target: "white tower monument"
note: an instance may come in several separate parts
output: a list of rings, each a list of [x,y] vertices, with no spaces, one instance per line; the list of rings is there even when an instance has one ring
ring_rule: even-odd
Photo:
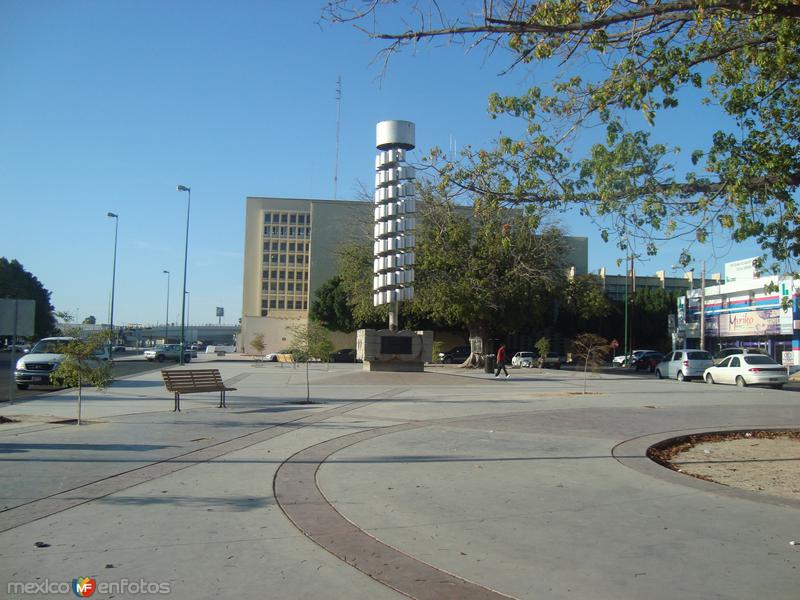
[[[374,205],[374,306],[390,304],[389,329],[395,332],[398,328],[398,315],[399,303],[413,298],[415,229],[415,168],[406,164],[406,151],[415,148],[415,124],[408,121],[390,120],[377,123],[376,131],[376,146],[379,151],[376,157],[375,166],[376,171]]]
[[[359,330],[357,334],[357,356],[363,360],[365,371],[423,371],[425,362],[431,359],[432,331],[399,331],[399,303],[413,299],[414,289],[416,188],[415,187],[415,168],[406,164],[406,152],[415,148],[415,125],[410,121],[390,120],[377,123],[376,144],[378,151],[375,162],[376,178],[374,202],[374,247],[373,300],[375,306],[389,305],[389,330]]]

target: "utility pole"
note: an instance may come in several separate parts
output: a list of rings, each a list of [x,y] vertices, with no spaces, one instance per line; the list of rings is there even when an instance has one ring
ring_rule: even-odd
[[[706,285],[705,278],[706,270],[705,265],[705,261],[702,261],[701,270],[701,279],[700,302],[700,349],[705,351],[705,289]]]
[[[629,299],[628,294],[628,261],[626,255],[625,268],[625,290],[624,313],[624,330],[623,353],[625,357],[623,361],[623,366],[626,366],[630,358],[630,354],[628,350],[628,303]]]
[[[629,337],[631,349],[632,354],[634,346],[633,339],[633,302],[635,301],[636,295],[635,268],[635,263],[634,263],[636,255],[632,254],[630,258],[631,284],[631,320],[628,337]]]

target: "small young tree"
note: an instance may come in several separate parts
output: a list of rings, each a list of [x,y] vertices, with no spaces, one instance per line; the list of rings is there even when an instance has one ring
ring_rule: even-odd
[[[300,362],[306,362],[306,372],[307,394],[306,403],[311,403],[310,397],[309,360],[314,357],[327,362],[334,349],[333,344],[330,339],[328,330],[316,323],[310,322],[306,325],[302,325],[289,328],[293,335],[289,350],[295,363]]]
[[[577,336],[573,342],[572,347],[572,353],[574,357],[584,360],[584,386],[583,393],[587,394],[587,389],[588,369],[591,368],[593,372],[599,368],[607,354],[611,351],[611,346],[607,340],[595,334],[589,333],[582,333]]]
[[[550,351],[550,343],[548,338],[543,336],[535,343],[535,347],[537,350],[539,355],[539,359],[538,363],[540,368],[543,366],[545,358]]]
[[[264,336],[262,333],[257,333],[253,338],[250,343],[251,348],[259,355],[263,355],[265,349]]]
[[[109,362],[98,360],[98,354],[110,341],[110,331],[104,330],[92,334],[85,339],[81,339],[76,331],[68,332],[75,338],[60,345],[59,353],[63,355],[63,359],[51,376],[52,384],[70,387],[77,387],[77,425],[81,424],[82,385],[87,384],[92,385],[100,389],[107,387],[112,379]]]

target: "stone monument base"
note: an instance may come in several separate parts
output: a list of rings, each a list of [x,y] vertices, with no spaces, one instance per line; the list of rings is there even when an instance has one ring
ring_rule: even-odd
[[[379,372],[423,372],[425,363],[431,359],[433,331],[394,331],[386,330],[362,329],[357,332],[357,357],[363,361],[363,370]]]

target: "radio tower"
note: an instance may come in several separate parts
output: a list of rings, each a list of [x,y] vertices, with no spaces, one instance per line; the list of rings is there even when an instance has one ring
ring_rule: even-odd
[[[341,76],[338,76],[337,80],[336,89],[337,114],[336,127],[336,149],[335,162],[334,185],[334,199],[338,199],[337,192],[338,194],[338,177],[339,155],[340,122],[341,102]]]

